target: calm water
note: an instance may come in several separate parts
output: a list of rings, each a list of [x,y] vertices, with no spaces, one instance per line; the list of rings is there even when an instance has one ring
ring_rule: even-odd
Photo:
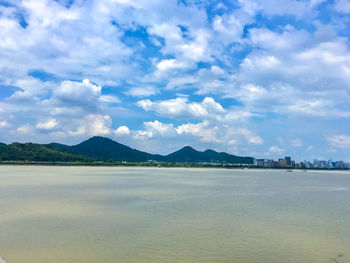
[[[47,167],[10,167],[0,166],[0,254],[11,263],[49,263],[84,262],[88,263],[143,262],[236,262],[253,263],[350,262],[350,172],[289,172],[273,170],[246,170],[135,168]]]

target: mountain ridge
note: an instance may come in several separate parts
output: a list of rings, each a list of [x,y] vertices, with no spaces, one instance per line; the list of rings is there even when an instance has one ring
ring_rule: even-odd
[[[7,145],[0,144],[0,160],[4,161],[11,160],[50,161],[89,161],[93,160],[110,161],[145,162],[150,160],[162,162],[195,163],[223,163],[252,164],[255,158],[249,157],[244,157],[233,155],[223,152],[219,152],[209,149],[202,151],[198,151],[190,146],[185,146],[177,151],[166,155],[153,154],[138,150],[105,137],[98,136],[94,136],[78,144],[70,146],[58,143],[42,144],[28,143],[22,144],[18,143],[14,143]]]
[[[37,161],[52,162],[50,161],[59,162],[74,162],[78,161],[87,162],[94,160],[92,158],[71,152],[70,150],[61,148],[55,145],[50,145],[31,143],[21,143],[16,142],[6,145],[0,144],[0,161]]]

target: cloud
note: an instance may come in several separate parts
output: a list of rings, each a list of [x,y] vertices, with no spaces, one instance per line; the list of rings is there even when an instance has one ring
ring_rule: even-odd
[[[326,138],[331,147],[339,149],[349,149],[350,147],[350,136],[344,135],[330,135],[332,136],[327,136]]]
[[[291,142],[290,142],[293,147],[302,147],[303,145],[302,141],[300,140],[302,139],[296,138],[294,139],[292,139]]]
[[[158,70],[163,71],[171,70],[175,69],[187,67],[186,66],[184,63],[178,62],[174,59],[165,59],[158,62],[156,66]]]
[[[153,102],[149,100],[142,100],[137,102],[137,105],[147,111],[154,111],[161,115],[176,118],[207,118],[225,113],[225,111],[222,106],[213,99],[214,98],[208,97],[204,98],[202,102],[198,103],[196,102],[188,103],[188,99],[183,97],[177,97],[179,98],[169,100]]]
[[[54,90],[53,94],[53,98],[57,100],[62,104],[68,104],[79,105],[87,103],[94,103],[100,98],[101,94],[102,87],[98,85],[91,83],[88,79],[84,79],[82,82],[70,81],[64,81]]]
[[[225,143],[234,145],[235,144],[239,144],[244,138],[244,141],[250,144],[262,144],[264,140],[260,137],[255,135],[247,129],[241,128],[233,128],[226,125],[213,125],[208,122],[209,121],[205,121],[200,123],[195,124],[191,123],[184,124],[179,126],[176,130],[179,134],[190,134],[196,137],[199,137],[201,141],[208,142]]]
[[[119,97],[118,99],[116,96],[110,95],[101,95],[99,99],[100,102],[105,103],[120,103]]]
[[[202,141],[207,142],[220,142],[219,138],[218,140],[218,135],[219,129],[217,126],[211,127],[209,127],[209,123],[206,121],[201,123],[195,124],[190,123],[179,126],[176,130],[180,135],[183,134],[190,134],[196,137],[199,137]],[[231,143],[233,142],[232,140]]]
[[[314,148],[314,146],[313,145],[309,145],[306,149],[309,151],[313,150]]]
[[[71,130],[67,132],[70,133],[68,134],[77,136],[78,135],[85,135],[91,136],[104,135],[108,135],[112,132],[111,131],[110,127],[112,123],[112,121],[111,117],[107,115],[93,114],[89,114],[86,116],[77,123],[76,128],[75,130]]]
[[[0,121],[0,128],[4,128],[9,126],[9,123],[6,121]]]
[[[243,33],[243,26],[242,22],[233,15],[227,16],[228,15],[225,15],[221,16],[216,16],[213,22],[213,27],[217,34],[220,39],[228,43],[235,42],[241,42],[241,38]]]
[[[95,113],[101,110],[105,104],[120,103],[120,99],[113,95],[108,95],[102,94],[102,87],[89,81],[88,79],[84,79],[82,82],[76,81],[68,81],[70,80],[63,81],[55,88],[53,90],[51,98],[47,100],[43,100],[42,104],[46,107],[54,108],[51,110],[52,114],[65,114],[65,113],[74,115],[83,113]]]
[[[143,133],[143,140],[136,140],[134,147],[148,145],[149,149],[169,149],[184,142],[221,148],[228,143],[235,152],[266,152],[269,145],[282,134],[287,134],[285,141],[298,137],[303,144],[312,136],[316,150],[324,151],[335,137],[324,140],[323,134],[331,134],[330,127],[338,126],[338,134],[346,134],[346,124],[350,116],[350,53],[348,31],[348,2],[341,0],[332,1],[316,0],[238,0],[234,4],[226,2],[215,4],[203,1],[148,1],[132,0],[72,1],[26,0],[0,5],[0,87],[0,119],[9,124],[2,127],[0,141],[27,140],[46,141],[49,136],[74,143],[93,134],[118,136],[122,140]],[[127,125],[135,130],[112,127],[112,120]],[[294,152],[303,151],[298,141],[291,142]],[[297,135],[293,127],[305,127]],[[333,155],[339,156],[348,148],[343,148]]]
[[[45,130],[51,130],[57,127],[59,124],[56,119],[53,118],[42,122],[37,123],[35,127],[35,128]]]
[[[170,137],[176,136],[177,134],[176,130],[172,124],[166,124],[162,123],[157,120],[153,121],[143,123],[145,130],[140,130],[135,134],[135,138],[141,139],[148,138]]]
[[[34,129],[33,130],[33,126],[27,123],[28,124],[24,124],[18,127],[16,131],[23,134],[27,134],[32,133]]]
[[[350,13],[350,5],[349,1],[345,0],[336,0],[335,3],[335,8],[338,12],[348,14]]]
[[[158,89],[153,86],[145,86],[141,87],[134,87],[129,89],[125,94],[130,96],[137,97],[147,97],[159,93]]]
[[[285,151],[285,149],[283,149],[277,146],[271,146],[269,149],[270,152],[278,154],[283,154]]]
[[[120,126],[114,131],[115,135],[119,136],[123,136],[131,134],[130,133],[130,131],[128,127],[126,126]]]
[[[173,142],[187,140],[194,141],[198,138],[201,142],[212,143],[216,143],[222,145],[228,144],[231,145],[239,145],[245,143],[259,145],[263,144],[263,139],[247,129],[243,128],[235,128],[224,125],[210,123],[209,121],[205,121],[197,123],[190,123],[181,124],[176,127],[170,123],[163,123],[157,120],[153,121],[142,123],[145,129],[132,132],[134,133],[133,137],[137,139],[147,140],[148,139],[154,139],[161,140],[165,138],[171,138]]]

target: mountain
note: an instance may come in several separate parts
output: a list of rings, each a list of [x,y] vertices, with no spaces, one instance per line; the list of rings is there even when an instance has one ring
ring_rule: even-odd
[[[8,145],[0,145],[0,160],[3,161],[42,161],[55,162],[86,161],[92,161],[93,159],[89,157],[78,154],[73,152],[54,145],[44,145],[32,143],[20,143],[16,142]]]
[[[190,146],[186,146],[179,150],[166,156],[166,160],[170,162],[208,162],[219,163],[223,162],[232,163],[237,163],[254,164],[254,158],[250,157],[242,157],[233,155],[223,152],[219,153],[213,150],[209,149],[203,152],[197,151]]]
[[[201,162],[200,152],[196,151],[196,150],[189,146],[186,146],[181,149],[177,151],[166,156],[165,159],[170,162]]]
[[[104,160],[125,161],[139,162],[151,160],[161,160],[163,156],[155,155],[134,149],[127,146],[114,141],[108,138],[103,137],[95,136],[77,145],[71,146],[69,149],[77,153],[92,157],[99,158]]]
[[[187,146],[175,152],[165,156],[152,154],[134,149],[104,137],[95,136],[77,145],[71,146],[56,144],[55,145],[75,152],[84,155],[104,160],[123,161],[128,161],[139,162],[151,160],[170,162],[189,162],[193,163],[200,162],[215,162],[240,163],[253,164],[254,159],[250,157],[241,157],[228,154],[223,152],[219,153],[213,150],[207,150],[203,152],[196,150],[189,146]]]
[[[250,157],[242,157],[233,155],[223,152],[217,152],[213,150],[207,150],[203,152],[196,150],[189,146],[184,147],[177,151],[165,156],[153,154],[137,150],[125,145],[119,143],[108,138],[96,136],[76,145],[70,146],[57,143],[53,143],[44,145],[31,143],[13,143],[9,145],[0,144],[0,160],[5,161],[11,160],[48,161],[54,162],[59,161],[84,161],[88,162],[97,160],[112,161],[144,162],[150,160],[169,162],[181,162],[196,163],[200,162],[215,163],[219,163],[223,162],[230,163],[237,163],[252,164],[254,159]]]

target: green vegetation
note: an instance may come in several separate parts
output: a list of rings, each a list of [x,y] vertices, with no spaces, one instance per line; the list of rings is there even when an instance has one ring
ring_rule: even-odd
[[[222,162],[231,163],[253,164],[254,159],[250,157],[241,157],[232,155],[225,153],[221,153],[211,150],[207,150],[203,152],[197,151],[191,147],[187,146],[175,152],[165,156],[151,154],[136,150],[107,138],[95,136],[75,146],[57,145],[66,149],[67,147],[71,150],[80,154],[105,160],[116,161],[139,162],[147,162],[148,160],[152,160],[161,162],[178,163],[224,163]]]
[[[22,144],[17,142],[7,145],[0,145],[0,161],[33,161],[56,162],[86,161],[85,162],[94,160],[92,158],[81,155],[54,145],[43,145],[31,143],[26,143]]]
[[[55,143],[44,145],[29,143],[22,144],[20,143],[13,143],[9,145],[0,144],[0,161],[14,161],[11,163],[31,162],[34,164],[42,163],[44,164],[48,162],[55,164],[62,162],[71,164],[88,165],[123,165],[146,166],[163,166],[172,167],[176,166],[185,167],[189,166],[194,167],[204,167],[231,166],[235,163],[235,166],[253,164],[253,158],[236,156],[225,153],[219,153],[212,150],[208,150],[201,152],[187,146],[171,154],[165,156],[152,154],[134,149],[107,138],[95,136],[77,145],[71,146]]]
[[[197,163],[202,162],[211,163],[220,163],[243,164],[254,164],[254,158],[250,157],[241,157],[229,154],[223,152],[219,153],[213,150],[207,150],[203,152],[197,151],[189,146],[187,146],[175,152],[166,156],[165,160],[169,162],[186,162]]]
[[[148,153],[133,149],[127,146],[114,141],[108,138],[101,137],[95,136],[77,145],[71,146],[59,146],[62,147],[69,147],[69,149],[77,153],[88,156],[108,161],[108,160],[113,161],[143,162],[149,160],[160,160],[163,156],[150,154]]]

